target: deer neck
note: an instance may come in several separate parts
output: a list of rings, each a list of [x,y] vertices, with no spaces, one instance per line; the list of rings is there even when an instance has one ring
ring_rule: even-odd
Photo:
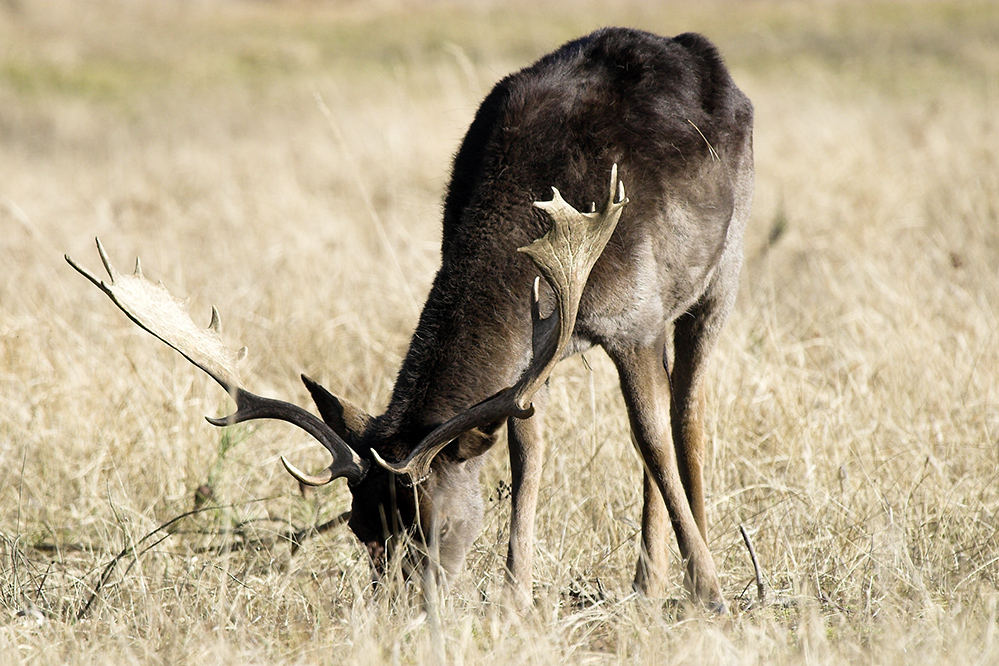
[[[452,266],[445,262],[435,279],[397,378],[390,404],[378,424],[383,436],[394,433],[389,439],[411,440],[411,446],[442,422],[513,384],[530,360],[530,329],[528,289],[512,289],[508,284],[529,284],[527,276],[510,275],[513,271],[494,272],[489,279],[483,279],[484,267],[469,261],[461,266]]]

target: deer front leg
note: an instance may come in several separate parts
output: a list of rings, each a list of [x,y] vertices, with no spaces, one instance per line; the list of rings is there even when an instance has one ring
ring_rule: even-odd
[[[662,364],[661,343],[647,347],[608,350],[618,369],[634,437],[648,474],[655,480],[670,518],[685,567],[685,585],[692,597],[723,613],[725,606],[712,557],[695,519],[681,480],[670,432],[670,390],[668,377]]]
[[[532,575],[536,510],[541,476],[544,448],[541,413],[547,396],[547,385],[536,394],[534,399],[535,415],[527,419],[508,418],[508,435],[511,466],[511,518],[510,539],[506,567],[506,583],[513,600],[518,606],[525,607],[533,604],[533,580]]]

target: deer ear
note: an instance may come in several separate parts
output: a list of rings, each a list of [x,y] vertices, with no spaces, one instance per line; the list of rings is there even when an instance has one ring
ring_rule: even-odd
[[[334,396],[322,386],[304,374],[300,377],[311,395],[324,422],[331,427],[336,434],[349,443],[353,444],[366,428],[372,417],[349,401]]]
[[[495,444],[497,437],[496,432],[488,433],[478,428],[474,428],[460,435],[455,442],[456,448],[456,457],[460,460],[467,460],[481,455],[485,453]]]

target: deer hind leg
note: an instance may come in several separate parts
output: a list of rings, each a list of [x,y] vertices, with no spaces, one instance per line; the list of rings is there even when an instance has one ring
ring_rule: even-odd
[[[702,537],[707,539],[707,529],[703,482],[703,473],[706,444],[704,428],[705,395],[700,377],[703,358],[706,354],[696,336],[691,337],[679,329],[686,327],[677,326],[675,337],[675,359],[672,377],[673,397],[671,404],[671,423],[673,440],[680,476],[688,502]]]
[[[633,586],[635,590],[651,598],[659,597],[663,594],[669,557],[667,544],[669,536],[669,516],[656,482],[646,470],[643,474],[643,507],[640,551]],[[635,441],[636,449],[641,450]]]
[[[685,564],[685,585],[693,597],[720,611],[725,608],[713,560],[693,515],[681,480],[674,448],[671,443],[670,420],[670,394],[669,379],[662,362],[662,339],[657,344],[647,347],[607,349],[618,370],[633,434],[648,476],[654,479],[673,527],[680,552]],[[651,493],[646,493],[646,507],[642,517],[650,522],[643,526],[643,539],[653,540],[662,529],[661,519],[654,509],[648,507]],[[660,546],[655,546],[650,553],[659,558]]]
[[[521,606],[527,606],[533,603],[533,581],[532,574],[534,547],[535,517],[541,476],[544,448],[542,429],[542,411],[547,395],[547,387],[543,387],[534,397],[535,413],[530,419],[508,418],[508,435],[511,466],[511,518],[510,539],[506,567],[506,583],[515,603]]]
[[[661,596],[664,590],[669,560],[668,544],[669,515],[656,481],[650,474],[648,468],[643,465],[643,505],[641,542],[633,588],[647,597],[653,598]],[[637,451],[641,451],[633,432],[632,439]]]
[[[722,264],[705,293],[698,302],[674,323],[674,356],[671,379],[672,396],[671,405],[671,427],[680,475],[687,498],[702,537],[707,538],[707,528],[703,484],[703,474],[706,446],[706,438],[704,429],[705,397],[703,378],[706,362],[733,304],[742,258],[736,254],[734,259]]]

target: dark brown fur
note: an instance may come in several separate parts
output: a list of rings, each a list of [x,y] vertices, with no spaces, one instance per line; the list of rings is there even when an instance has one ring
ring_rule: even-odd
[[[687,584],[695,596],[720,608],[724,604],[707,545],[701,476],[704,442],[700,385],[703,363],[732,304],[741,267],[742,237],[752,192],[752,105],[733,83],[713,45],[697,34],[668,39],[635,30],[605,29],[568,44],[498,83],[482,104],[456,156],[444,210],[441,263],[385,413],[373,419],[321,390],[312,390],[325,420],[364,458],[374,449],[387,460],[401,459],[435,426],[513,383],[530,361],[531,337],[529,287],[538,270],[516,249],[543,235],[550,221],[532,202],[549,199],[552,185],[579,211],[604,198],[608,171],[617,162],[631,202],[591,275],[580,305],[572,353],[600,344],[619,369],[637,445],[647,468],[642,550],[635,583],[648,594],[656,594],[664,574],[666,519],[671,520],[687,567]],[[353,488],[351,528],[380,566],[388,537],[416,526],[446,571],[457,572],[480,526],[479,455],[491,446],[497,424],[463,435],[434,460],[432,475],[416,490],[377,465]],[[510,422],[514,509],[507,577],[518,597],[529,600],[534,512],[543,446],[537,417]],[[668,335],[673,335],[672,384],[664,366]],[[550,294],[543,294],[542,308],[551,308]]]

